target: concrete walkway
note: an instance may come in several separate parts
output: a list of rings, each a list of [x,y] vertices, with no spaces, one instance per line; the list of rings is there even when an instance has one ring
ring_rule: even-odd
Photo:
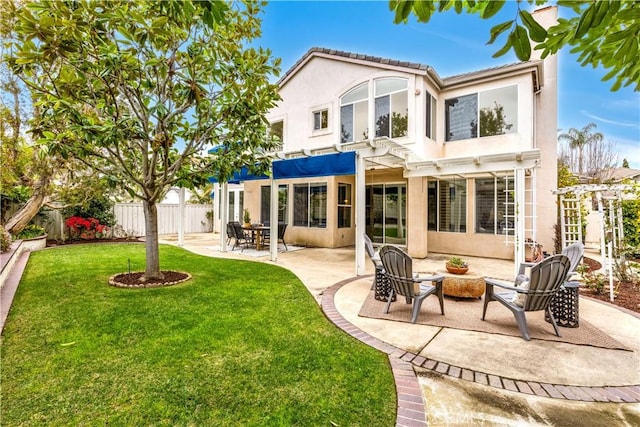
[[[294,272],[316,298],[331,321],[356,338],[388,354],[398,389],[398,425],[587,425],[591,426],[640,425],[640,315],[586,298],[580,298],[580,317],[607,333],[633,351],[614,350],[539,340],[524,341],[523,338],[359,317],[358,313],[370,289],[373,269],[369,262],[367,276],[355,277],[353,248],[325,249],[315,248],[281,253],[275,263]],[[271,263],[268,256],[256,257],[238,253],[221,253],[218,248],[219,236],[210,234],[188,235],[183,248],[207,256],[240,258]],[[475,273],[507,280],[513,276],[513,264],[507,261],[465,257],[473,267]],[[444,257],[435,255],[416,262],[416,271],[434,271],[442,268]],[[164,236],[163,243],[176,244],[176,236]],[[418,387],[411,381],[417,375]],[[598,254],[587,254],[597,259]]]

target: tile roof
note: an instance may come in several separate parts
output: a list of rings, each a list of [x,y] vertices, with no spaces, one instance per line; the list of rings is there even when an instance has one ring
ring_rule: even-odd
[[[444,78],[441,78],[433,68],[426,64],[399,60],[337,50],[318,47],[312,47],[288,70],[283,75],[277,83],[281,84],[288,80],[302,64],[306,62],[310,57],[318,54],[339,57],[347,59],[365,61],[385,65],[401,67],[418,71],[422,74],[427,73],[433,77],[439,83],[445,85],[462,80],[471,79],[477,76],[494,71],[505,70],[519,65],[528,64],[527,62],[522,62],[507,64],[455,75]],[[528,63],[534,63],[533,60]]]

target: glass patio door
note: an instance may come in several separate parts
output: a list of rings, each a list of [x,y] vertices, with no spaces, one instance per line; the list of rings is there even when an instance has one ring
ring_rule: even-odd
[[[241,217],[243,210],[244,194],[243,190],[237,189],[230,189],[228,193],[228,222],[234,221],[241,222]]]
[[[406,245],[406,184],[376,184],[366,186],[366,233],[374,243],[401,245]]]

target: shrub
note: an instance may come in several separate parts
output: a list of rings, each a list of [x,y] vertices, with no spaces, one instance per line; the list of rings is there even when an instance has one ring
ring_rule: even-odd
[[[62,215],[67,218],[73,217],[88,218],[93,218],[98,220],[100,224],[110,227],[115,225],[116,219],[113,211],[114,203],[106,198],[92,198],[86,205],[80,206],[72,206],[62,210]]]
[[[11,236],[9,232],[5,230],[3,226],[0,226],[0,252],[7,252],[11,244],[12,240]]]
[[[77,216],[73,216],[65,221],[65,225],[70,229],[70,238],[74,240],[80,239],[85,240],[91,240],[97,238],[104,238],[108,235],[110,228],[103,224],[101,224],[99,220],[95,218],[85,218]]]
[[[622,202],[623,227],[624,231],[624,237],[626,242],[630,248],[630,253],[635,256],[640,255],[640,200],[626,200]]]
[[[24,240],[25,239],[29,239],[33,238],[40,237],[47,234],[44,228],[38,225],[34,224],[30,224],[17,234],[16,238]]]

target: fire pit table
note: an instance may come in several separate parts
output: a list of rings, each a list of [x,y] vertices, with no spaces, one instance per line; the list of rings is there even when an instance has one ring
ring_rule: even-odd
[[[438,270],[437,273],[444,276],[443,287],[443,294],[449,296],[463,298],[479,298],[485,293],[485,284],[484,277],[479,275],[468,272],[462,275],[449,273],[447,270]]]

